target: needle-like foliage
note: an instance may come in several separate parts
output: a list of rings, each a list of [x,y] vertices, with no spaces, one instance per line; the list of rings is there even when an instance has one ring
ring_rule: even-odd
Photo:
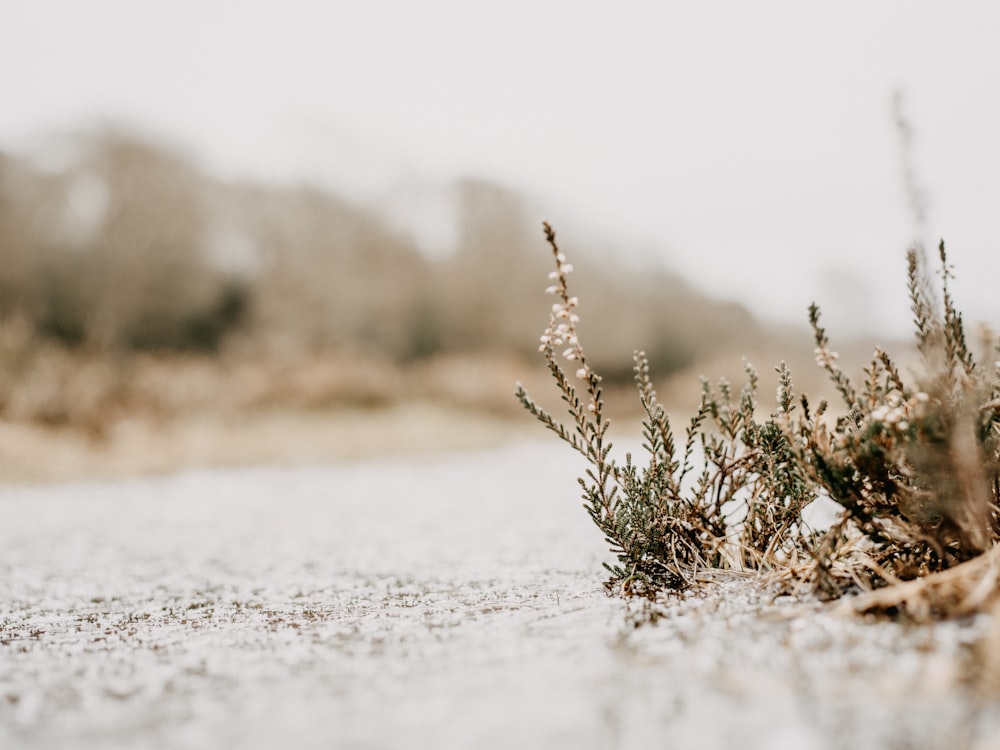
[[[813,411],[805,395],[796,400],[790,370],[781,362],[775,411],[759,419],[756,370],[745,362],[746,381],[737,391],[724,379],[715,384],[703,379],[700,403],[679,441],[654,388],[648,360],[642,351],[634,355],[634,377],[642,410],[643,459],[613,459],[600,376],[589,366],[578,332],[578,299],[570,295],[568,278],[573,269],[557,246],[553,229],[543,225],[555,264],[548,292],[557,298],[539,347],[570,417],[565,424],[543,409],[517,384],[516,397],[531,414],[586,458],[589,466],[580,481],[586,510],[607,541],[617,561],[610,569],[609,588],[652,597],[664,589],[683,589],[723,571],[767,573],[789,585],[807,584],[823,596],[836,597],[856,589],[871,590],[953,568],[993,550],[1000,538],[1000,362],[980,366],[968,345],[963,320],[955,305],[949,283],[953,276],[943,242],[940,247],[941,301],[937,301],[919,251],[908,254],[908,288],[923,371],[908,383],[889,354],[877,348],[859,386],[840,368],[815,304],[809,308],[817,364],[827,372],[847,411],[834,419],[823,401]],[[804,509],[819,496],[832,499],[842,510],[826,530],[811,530],[803,518]],[[996,358],[1000,347],[990,339],[988,356]]]
[[[577,298],[570,295],[567,281],[572,268],[556,243],[554,232],[548,224],[543,225],[556,264],[547,292],[557,297],[539,347],[571,419],[565,424],[540,407],[518,383],[516,397],[531,414],[586,458],[590,466],[580,480],[586,511],[605,537],[617,559],[608,584],[630,594],[654,595],[658,590],[687,588],[707,572],[722,570],[760,570],[801,557],[809,534],[800,512],[810,498],[778,421],[755,422],[757,373],[747,362],[747,381],[737,395],[725,379],[715,386],[703,380],[701,402],[686,428],[682,446],[677,443],[670,421],[653,388],[648,360],[642,351],[634,355],[634,379],[645,416],[642,425],[645,462],[638,463],[629,453],[622,464],[612,458],[600,376],[588,365],[578,332]],[[791,410],[790,395],[783,408]]]

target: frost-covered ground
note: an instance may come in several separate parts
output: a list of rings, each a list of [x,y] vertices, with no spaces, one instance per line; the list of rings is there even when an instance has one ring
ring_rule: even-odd
[[[839,618],[810,604],[776,600],[739,582],[672,604],[656,625],[636,628],[625,603],[605,596],[600,586],[603,545],[580,506],[573,478],[579,466],[562,446],[545,443],[449,457],[372,462],[347,467],[200,472],[156,479],[0,491],[0,748],[614,748],[618,747],[779,748],[987,748],[1000,746],[1000,709],[961,685],[968,648],[982,623],[949,624],[912,630]]]

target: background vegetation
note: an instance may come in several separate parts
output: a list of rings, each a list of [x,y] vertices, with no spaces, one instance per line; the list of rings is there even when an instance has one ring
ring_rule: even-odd
[[[378,210],[311,185],[273,185],[215,178],[182,152],[127,131],[101,129],[53,141],[42,152],[0,155],[0,412],[6,419],[85,427],[97,436],[123,414],[146,412],[164,415],[226,402],[243,409],[281,402],[308,408],[344,404],[372,406],[409,396],[455,399],[462,407],[507,408],[510,376],[498,390],[487,372],[530,355],[548,304],[538,285],[547,265],[537,246],[537,222],[523,197],[490,182],[468,178],[450,187],[456,242],[427,254]],[[577,286],[588,301],[590,353],[611,381],[630,378],[629,352],[643,345],[658,373],[665,376],[730,349],[753,349],[772,335],[738,305],[710,299],[663,268],[607,272],[624,264],[583,264]],[[490,392],[469,387],[478,378]]]

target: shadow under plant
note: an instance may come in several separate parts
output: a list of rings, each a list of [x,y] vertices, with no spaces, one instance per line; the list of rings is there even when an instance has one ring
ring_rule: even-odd
[[[746,382],[737,390],[724,379],[714,385],[703,378],[700,405],[679,439],[654,391],[646,354],[634,354],[634,378],[643,412],[643,460],[627,455],[623,464],[612,458],[600,377],[590,365],[578,333],[577,297],[571,296],[568,280],[573,268],[557,245],[552,227],[543,225],[555,261],[547,292],[557,298],[539,347],[568,412],[568,422],[557,420],[517,385],[516,397],[540,422],[585,457],[590,467],[580,481],[587,511],[618,559],[609,569],[608,590],[651,597],[664,590],[681,590],[726,571],[769,577],[790,589],[807,589],[827,599],[867,591],[853,602],[859,610],[902,611],[916,620],[985,609],[1000,587],[1000,365],[980,363],[971,351],[949,287],[952,274],[943,242],[940,246],[940,299],[930,281],[921,252],[908,253],[908,284],[923,372],[908,383],[889,354],[877,348],[858,386],[840,369],[815,304],[809,309],[817,363],[827,372],[847,410],[834,418],[825,401],[812,406],[805,395],[796,397],[789,367],[780,363],[776,410],[758,418],[757,372],[745,362]],[[802,512],[821,496],[835,501],[840,511],[828,529],[811,528]],[[1000,350],[993,338],[985,342],[988,360]]]

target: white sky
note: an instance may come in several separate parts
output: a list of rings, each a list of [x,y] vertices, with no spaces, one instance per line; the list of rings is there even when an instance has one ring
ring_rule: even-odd
[[[666,2],[404,0],[242,0],[0,0],[0,148],[19,149],[43,134],[110,119],[134,124],[188,146],[216,170],[259,176],[318,179],[367,201],[469,175],[493,178],[525,191],[566,240],[606,240],[610,263],[629,250],[656,255],[701,286],[743,301],[764,316],[804,321],[804,309],[814,297],[823,305],[829,324],[908,332],[903,256],[911,231],[890,107],[892,91],[902,86],[916,134],[915,166],[929,199],[928,240],[946,237],[960,277],[955,291],[970,317],[1000,322],[995,280],[1000,266],[995,220],[1000,204],[1000,3],[985,0],[944,3],[898,0]]]

